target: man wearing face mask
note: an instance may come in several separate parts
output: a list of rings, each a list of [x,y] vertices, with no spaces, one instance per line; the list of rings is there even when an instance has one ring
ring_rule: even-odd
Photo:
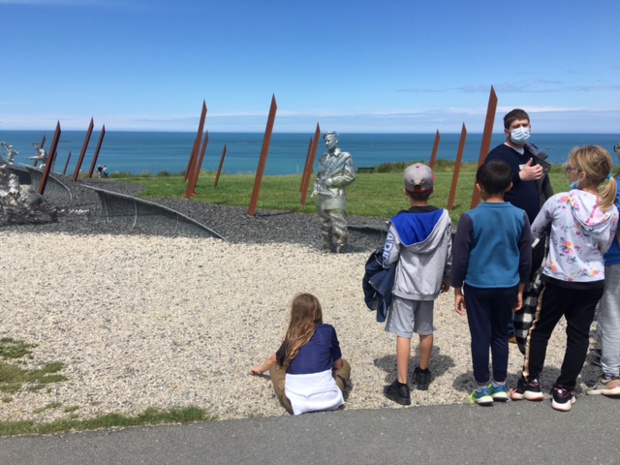
[[[554,194],[549,179],[537,157],[540,153],[534,145],[527,142],[531,134],[531,128],[529,116],[523,109],[514,109],[504,116],[504,131],[506,135],[506,142],[494,148],[488,155],[485,161],[502,160],[510,165],[513,177],[513,188],[505,194],[505,200],[526,211],[531,224],[546,200]]]

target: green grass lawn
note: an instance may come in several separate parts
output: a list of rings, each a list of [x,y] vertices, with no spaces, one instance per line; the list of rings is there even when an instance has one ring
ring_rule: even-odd
[[[366,216],[389,218],[401,209],[409,207],[403,192],[403,169],[397,171],[365,173],[358,173],[356,181],[347,188],[348,205],[347,214],[355,216]],[[257,207],[261,209],[292,211],[307,213],[316,213],[315,199],[310,197],[314,175],[311,180],[305,205],[301,205],[301,175],[289,175],[287,176],[269,176],[263,178]],[[202,172],[195,191],[196,195],[191,201],[207,202],[212,204],[236,206],[249,206],[255,179],[254,175],[221,175],[217,189],[214,185],[215,174]],[[163,176],[131,176],[115,175],[109,182],[119,181],[144,185],[141,198],[183,198],[187,185],[182,175],[167,175]],[[472,195],[474,191],[476,164],[463,164],[461,169],[456,189],[454,207],[450,214],[455,222],[463,212],[470,209]],[[454,162],[446,162],[439,159],[435,170],[436,176],[435,191],[430,200],[431,204],[443,208],[447,207],[454,170]],[[560,165],[554,166],[549,176],[555,191],[559,192],[568,188],[568,183]]]

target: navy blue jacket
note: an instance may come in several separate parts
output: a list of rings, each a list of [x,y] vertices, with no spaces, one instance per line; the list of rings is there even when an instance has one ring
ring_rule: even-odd
[[[388,268],[383,268],[383,257],[384,249],[381,247],[370,254],[365,266],[365,272],[362,283],[364,294],[365,303],[371,311],[377,310],[376,321],[382,324],[386,319],[388,310],[391,303],[397,261]]]

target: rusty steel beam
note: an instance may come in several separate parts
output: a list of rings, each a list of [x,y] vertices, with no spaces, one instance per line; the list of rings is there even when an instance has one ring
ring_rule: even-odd
[[[81,167],[92,133],[94,126],[94,122],[92,116],[90,122],[80,154],[76,167],[73,177],[73,181],[77,181]]]
[[[467,134],[466,125],[463,123],[456,161],[453,176],[449,197],[447,208],[450,212],[454,207],[454,203],[458,181],[464,150]]]
[[[219,180],[223,165],[227,150],[227,148],[226,143],[223,148],[217,172],[214,183],[214,187],[217,188]]]
[[[316,156],[321,130],[319,123],[317,123],[309,162],[309,167],[302,192],[301,205],[305,205],[309,183],[311,178],[312,173]]]
[[[59,140],[61,133],[61,129],[58,121],[57,124],[51,146],[50,151],[40,183],[38,192],[41,196],[44,194],[45,189],[49,175],[56,157],[56,151]]]
[[[186,171],[184,177],[184,181],[190,179],[193,174],[193,170],[196,165],[201,144],[204,127],[207,111],[206,101],[204,99],[203,102],[197,135],[191,152]]]
[[[491,139],[498,101],[494,88],[491,86],[486,117],[478,163],[479,168],[484,162],[490,150]],[[475,208],[480,203],[480,198],[479,191],[474,187],[472,195],[471,209]]]
[[[304,169],[302,175],[299,191],[301,194],[303,191],[303,185],[304,187],[306,177],[308,173],[309,161],[313,142],[313,138],[311,136],[310,138],[305,161],[304,165]]]
[[[208,131],[206,131],[199,159],[196,165],[193,169],[191,177],[189,178],[188,185],[185,195],[185,197],[189,199],[193,196],[196,196],[195,190],[201,170],[207,145],[209,139],[209,135]]]
[[[89,176],[91,179],[95,168],[102,145],[106,132],[105,123],[102,127],[102,128],[96,149],[94,155],[93,161],[91,165]]]
[[[258,166],[252,195],[248,212],[248,216],[255,216],[264,170],[270,145],[277,108],[275,95],[272,95],[272,99],[267,123],[260,157]]]
[[[429,165],[430,168],[433,169],[435,164],[437,154],[440,141],[440,134],[438,129],[436,132],[433,149],[430,160]]]
[[[94,170],[99,154],[103,141],[106,132],[105,128],[105,124],[104,126],[103,124],[102,129],[98,143],[91,165],[88,175],[89,180],[92,177]]]
[[[67,161],[66,161],[64,169],[62,174],[63,174],[64,177],[66,174],[67,169],[71,158],[72,152],[70,151],[68,155]]]

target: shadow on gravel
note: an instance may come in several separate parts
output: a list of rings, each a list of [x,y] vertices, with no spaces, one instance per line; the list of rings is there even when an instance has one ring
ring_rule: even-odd
[[[434,345],[433,350],[430,367],[432,374],[432,378],[435,379],[445,374],[451,367],[455,366],[454,360],[450,356],[442,355],[440,346]],[[390,383],[397,377],[396,358],[396,354],[390,354],[374,360],[374,365],[386,372],[385,380],[386,384]],[[409,368],[410,378],[416,366],[418,366],[419,354],[419,347],[415,347],[415,355],[410,357]]]

